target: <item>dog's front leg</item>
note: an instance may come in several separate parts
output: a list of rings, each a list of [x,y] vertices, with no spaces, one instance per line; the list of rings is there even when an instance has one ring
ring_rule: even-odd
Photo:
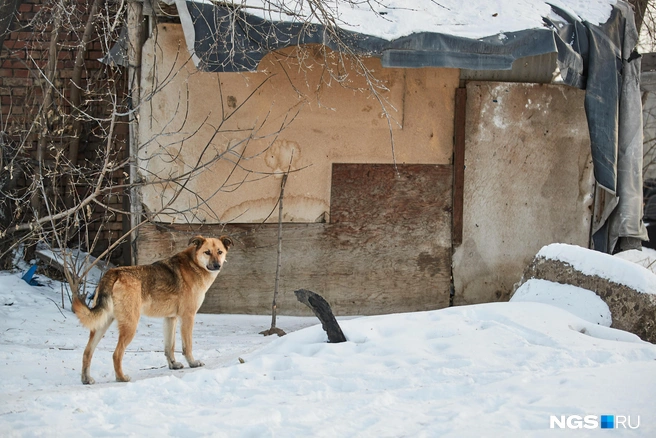
[[[192,353],[192,346],[193,328],[195,316],[194,313],[190,315],[185,315],[181,317],[181,335],[182,341],[183,353],[190,367],[199,367],[204,365],[204,363],[198,360],[195,360]]]
[[[164,320],[164,350],[165,354],[168,364],[169,368],[174,370],[183,368],[183,364],[175,361],[174,351],[175,345],[175,334],[177,319],[176,317],[165,317]]]

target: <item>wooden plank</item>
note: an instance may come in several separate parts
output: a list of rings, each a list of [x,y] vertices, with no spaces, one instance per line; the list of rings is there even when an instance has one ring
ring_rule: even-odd
[[[453,176],[453,224],[452,229],[453,234],[452,238],[454,247],[462,244],[463,236],[463,216],[464,194],[465,147],[466,109],[467,93],[466,88],[456,88],[455,111],[454,148],[453,161]]]
[[[310,289],[322,295],[331,305],[336,315],[362,315],[435,309],[448,306],[451,264],[451,197],[452,175],[451,166],[419,165],[399,166],[398,174],[391,165],[335,165],[333,172],[331,223],[283,224],[282,261],[278,307],[279,314],[308,315],[310,311],[296,300],[293,290]],[[185,247],[190,237],[196,234],[215,236],[229,233],[236,245],[229,252],[226,265],[208,294],[201,312],[270,314],[276,270],[277,224],[242,224],[190,226],[174,225],[159,229],[152,225],[144,226],[139,237],[140,264],[169,256]]]

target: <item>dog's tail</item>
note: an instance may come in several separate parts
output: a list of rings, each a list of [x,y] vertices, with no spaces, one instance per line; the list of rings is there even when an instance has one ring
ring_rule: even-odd
[[[94,331],[108,323],[106,322],[113,318],[113,312],[112,289],[116,279],[111,270],[103,276],[95,292],[94,303],[93,307],[89,307],[78,294],[74,294],[72,305],[72,309],[82,324],[88,329]]]

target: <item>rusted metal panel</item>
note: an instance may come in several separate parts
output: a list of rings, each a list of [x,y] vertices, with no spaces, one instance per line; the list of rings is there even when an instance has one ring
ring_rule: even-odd
[[[280,314],[307,315],[310,311],[295,299],[292,291],[302,288],[313,290],[326,298],[337,315],[362,315],[435,309],[448,306],[451,262],[451,220],[452,176],[451,165],[382,165],[338,164],[333,167],[333,181],[331,199],[331,223],[283,224],[282,266],[277,306]],[[165,257],[183,248],[191,236],[198,233],[209,235],[230,234],[236,244],[229,254],[226,265],[210,290],[201,311],[212,313],[270,313],[276,267],[277,223],[194,226],[176,225],[158,229],[151,225],[145,227],[139,235],[140,263],[147,263]]]

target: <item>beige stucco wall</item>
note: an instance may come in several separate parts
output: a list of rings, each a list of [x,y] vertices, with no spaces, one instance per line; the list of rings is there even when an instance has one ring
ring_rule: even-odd
[[[556,242],[568,243],[588,247],[593,181],[589,137],[583,104],[584,92],[570,87],[551,85],[469,82],[467,86],[467,107],[464,192],[463,243],[455,250],[452,262],[455,292],[454,304],[466,304],[506,300],[525,268],[542,246]]]
[[[291,165],[292,172],[285,187],[284,222],[312,222],[329,219],[331,163],[451,163],[452,149],[454,93],[458,83],[458,71],[453,69],[383,69],[377,59],[366,59],[366,65],[385,89],[378,88],[377,96],[371,92],[364,77],[353,69],[338,72],[347,79],[345,86],[340,85],[323,66],[324,59],[318,51],[307,50],[302,54],[307,57],[300,66],[293,51],[266,56],[257,73],[199,73],[189,60],[180,26],[173,24],[158,25],[156,38],[151,38],[144,47],[142,80],[144,101],[140,110],[140,162],[143,177],[150,181],[179,177],[192,169],[198,160],[206,166],[185,184],[179,196],[176,191],[181,185],[163,181],[143,188],[143,201],[152,213],[174,200],[165,213],[190,209],[183,214],[159,215],[161,221],[190,222],[227,222],[252,223],[277,220],[277,212],[271,216],[279,195],[281,174]]]

